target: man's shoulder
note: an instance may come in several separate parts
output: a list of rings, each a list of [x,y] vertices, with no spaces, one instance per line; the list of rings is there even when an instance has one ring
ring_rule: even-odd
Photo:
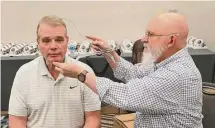
[[[37,71],[37,69],[39,62],[41,58],[41,56],[38,57],[22,65],[17,72],[18,73],[32,73],[33,71]]]
[[[193,78],[195,78],[201,80],[201,76],[200,72],[196,66],[194,62],[191,58],[192,57],[184,57],[182,60],[182,58],[176,61],[175,61],[164,68],[167,69],[169,71],[170,71],[177,75],[186,79]]]

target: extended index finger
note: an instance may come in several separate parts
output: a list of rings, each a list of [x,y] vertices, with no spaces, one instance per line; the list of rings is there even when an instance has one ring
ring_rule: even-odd
[[[53,66],[54,65],[57,67],[62,68],[63,67],[63,63],[55,62],[53,62]]]
[[[99,40],[97,41],[103,40],[97,37],[91,36],[86,36],[87,38],[94,41]]]

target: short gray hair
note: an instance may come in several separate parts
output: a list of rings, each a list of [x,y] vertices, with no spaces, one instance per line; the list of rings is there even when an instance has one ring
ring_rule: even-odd
[[[40,21],[37,27],[37,37],[38,35],[38,31],[41,23],[46,23],[52,26],[64,26],[66,30],[66,35],[67,33],[67,28],[65,23],[62,18],[59,17],[54,15],[47,15],[49,16],[44,16]]]

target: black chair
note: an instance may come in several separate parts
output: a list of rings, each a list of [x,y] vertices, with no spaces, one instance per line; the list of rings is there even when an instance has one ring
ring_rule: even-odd
[[[203,82],[202,87],[203,85],[202,89],[203,93],[203,108],[202,112],[204,117],[203,120],[203,127],[206,128],[215,128],[215,84],[213,83],[211,83]]]

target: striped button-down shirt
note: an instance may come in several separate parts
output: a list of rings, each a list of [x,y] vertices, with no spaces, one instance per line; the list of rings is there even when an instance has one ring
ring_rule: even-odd
[[[129,110],[136,111],[136,116],[134,122],[134,127],[137,128],[202,128],[202,80],[201,75],[194,62],[188,52],[187,48],[184,48],[165,60],[161,62],[150,67],[136,66],[133,65],[122,58],[121,57],[117,65],[116,70],[114,73],[115,77],[123,81],[125,83],[120,83],[114,82],[106,78],[97,77],[97,90],[99,94],[100,99],[105,102],[118,107]]]

